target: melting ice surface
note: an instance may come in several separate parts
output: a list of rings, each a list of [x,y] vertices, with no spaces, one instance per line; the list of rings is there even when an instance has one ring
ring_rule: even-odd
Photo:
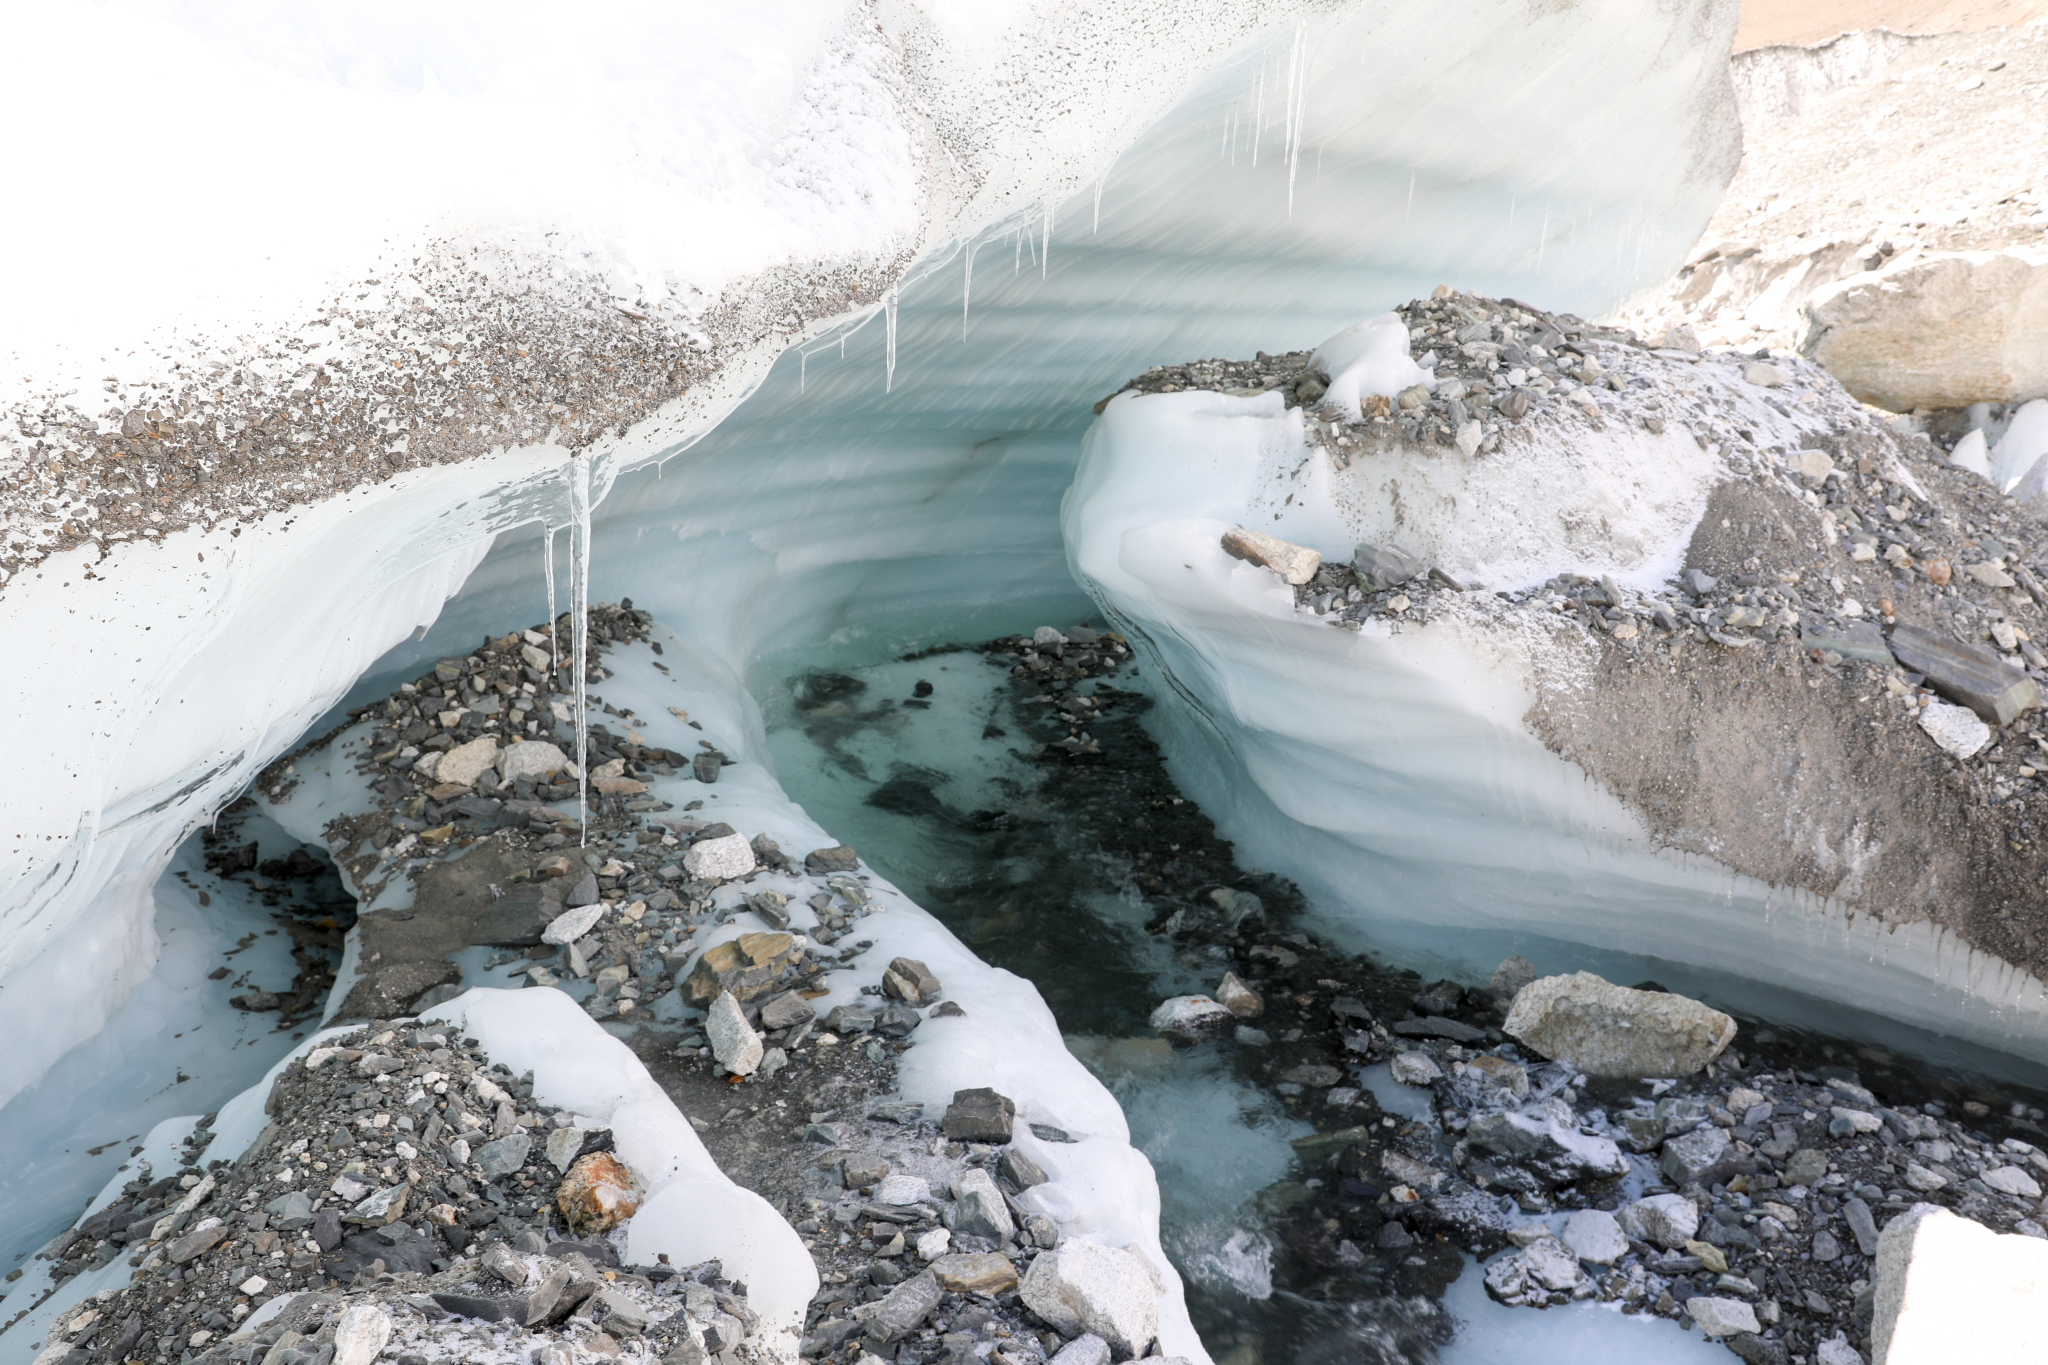
[[[1275,1352],[1305,1352],[1318,1360],[1401,1360],[1379,1352],[1412,1310],[1390,1301],[1359,1322],[1307,1304],[1275,1280],[1275,1259],[1261,1202],[1301,1177],[1290,1142],[1314,1130],[1232,1069],[1221,1047],[1174,1049],[1143,1025],[1156,999],[1214,984],[1173,957],[1167,941],[1144,932],[1145,902],[1089,843],[1070,809],[1034,809],[1035,769],[1022,758],[1006,673],[970,650],[758,680],[778,777],[790,795],[987,959],[1030,977],[1061,1020],[1068,1048],[1109,1085],[1159,1180],[1162,1244],[1185,1279],[1191,1314],[1217,1361],[1277,1360]],[[1505,1309],[1485,1296],[1479,1267],[1470,1263],[1445,1300],[1457,1328],[1441,1365],[1621,1365],[1727,1359],[1723,1350],[1667,1320],[1630,1316],[1596,1303],[1543,1312]],[[1433,1119],[1427,1092],[1395,1083],[1382,1064],[1361,1076],[1388,1114]],[[998,812],[1025,821],[1024,837],[1012,839],[986,817]],[[914,697],[919,680],[935,683],[926,698]]]

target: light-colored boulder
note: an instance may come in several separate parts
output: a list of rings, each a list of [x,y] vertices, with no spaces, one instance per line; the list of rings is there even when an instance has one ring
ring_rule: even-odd
[[[392,1320],[384,1309],[371,1305],[360,1305],[350,1308],[341,1315],[335,1329],[333,1365],[368,1365],[377,1358],[389,1340],[392,1329]]]
[[[1599,1210],[1580,1210],[1568,1218],[1560,1238],[1563,1244],[1579,1260],[1600,1265],[1612,1265],[1628,1252],[1627,1240],[1614,1214]]]
[[[741,1007],[731,991],[723,991],[707,1011],[705,1027],[716,1061],[730,1074],[744,1076],[752,1074],[759,1066],[764,1055],[764,1046],[761,1038],[749,1024]]]
[[[1686,1300],[1685,1309],[1704,1334],[1710,1337],[1721,1337],[1744,1333],[1757,1333],[1761,1329],[1753,1307],[1742,1300],[1722,1297],[1695,1297]]]
[[[498,751],[495,737],[485,736],[448,750],[434,769],[434,776],[439,782],[473,786],[482,774],[495,766]]]
[[[1320,568],[1322,560],[1319,552],[1241,527],[1234,527],[1221,538],[1222,549],[1233,556],[1274,570],[1289,584],[1298,586],[1309,581]]]
[[[1390,1060],[1390,1071],[1394,1079],[1404,1084],[1415,1086],[1429,1086],[1442,1077],[1443,1072],[1436,1062],[1428,1053],[1418,1051],[1396,1053]]]
[[[1816,292],[1805,304],[1809,328],[1800,350],[1825,365],[1856,398],[1893,411],[1963,407],[1978,401],[2016,402],[2048,395],[2048,251],[2015,249],[1922,255],[1836,282]]]
[[[1547,1058],[1564,1061],[1591,1076],[1626,1078],[1683,1076],[1697,1072],[1724,1050],[1735,1037],[1736,1025],[1731,1017],[1683,996],[1618,987],[1594,974],[1580,973],[1539,979],[1518,991],[1503,1030]]]
[[[696,842],[684,855],[684,869],[692,879],[715,880],[738,878],[755,870],[758,862],[749,841],[743,834],[736,833]]]
[[[1688,1199],[1678,1194],[1660,1194],[1641,1199],[1622,1208],[1617,1215],[1618,1226],[1628,1237],[1670,1250],[1681,1250],[1697,1233],[1699,1226],[1699,1209]]]
[[[1874,1276],[1873,1365],[1951,1365],[1952,1361],[2048,1361],[2048,1242],[2016,1234],[2000,1234],[1933,1204],[1919,1204],[1888,1222],[1880,1234]]]
[[[1104,1339],[1119,1356],[1142,1356],[1158,1335],[1161,1282],[1156,1268],[1139,1252],[1076,1239],[1036,1257],[1024,1277],[1020,1295],[1031,1310],[1068,1337],[1090,1332]]]
[[[544,781],[561,772],[568,764],[567,757],[555,744],[543,741],[516,741],[506,746],[496,760],[501,782],[510,783],[525,779]]]

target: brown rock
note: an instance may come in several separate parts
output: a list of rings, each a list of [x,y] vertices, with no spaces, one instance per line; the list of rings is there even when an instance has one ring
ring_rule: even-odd
[[[1318,552],[1242,527],[1233,527],[1222,535],[1221,546],[1231,556],[1274,570],[1289,584],[1298,586],[1309,581],[1321,566],[1321,557]]]
[[[707,950],[683,984],[683,994],[692,1006],[705,1009],[721,992],[729,991],[739,1000],[751,1000],[771,991],[784,970],[795,963],[799,955],[791,935],[758,933],[745,934]]]
[[[556,1204],[571,1228],[583,1233],[608,1231],[638,1210],[639,1192],[631,1172],[609,1152],[594,1152],[579,1158],[570,1168],[558,1190]]]
[[[952,1292],[997,1295],[1015,1288],[1019,1281],[1014,1267],[1006,1257],[992,1253],[959,1253],[937,1257],[929,1267],[942,1289]]]

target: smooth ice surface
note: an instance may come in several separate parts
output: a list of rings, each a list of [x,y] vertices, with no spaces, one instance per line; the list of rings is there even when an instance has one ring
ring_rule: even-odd
[[[246,1013],[227,1004],[230,997],[250,989],[285,990],[297,972],[289,940],[249,885],[207,873],[198,834],[182,843],[150,893],[159,952],[154,969],[103,1029],[59,1058],[53,1070],[0,1111],[0,1268],[7,1268],[77,1218],[81,1199],[117,1169],[133,1166],[132,1150],[165,1116],[209,1112],[249,1085],[293,1045],[295,1034],[278,1031],[276,1013]],[[243,824],[243,836],[259,842],[261,858],[282,856],[297,844],[260,819]],[[234,978],[214,982],[208,974],[226,965]],[[189,1119],[175,1137],[190,1133]]]
[[[2022,405],[2011,416],[2005,433],[1991,453],[1993,479],[2003,491],[2009,492],[2034,470],[2044,455],[2048,455],[2048,399],[2034,399]],[[1981,432],[1974,430],[1968,436],[1976,436],[1980,452],[1983,439]]]
[[[1541,1310],[1513,1309],[1495,1302],[1485,1294],[1481,1267],[1471,1264],[1446,1293],[1444,1303],[1459,1325],[1455,1338],[1438,1356],[1438,1365],[1651,1365],[1726,1365],[1732,1356],[1723,1346],[1668,1319],[1623,1313],[1613,1304],[1579,1303]]]

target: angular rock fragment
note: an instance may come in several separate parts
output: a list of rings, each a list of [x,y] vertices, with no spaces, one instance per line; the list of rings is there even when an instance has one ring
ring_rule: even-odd
[[[1739,1155],[1727,1130],[1708,1126],[1668,1140],[1664,1145],[1660,1168],[1671,1183],[1680,1186],[1692,1184],[1711,1185],[1742,1171],[1755,1169],[1753,1160]]]
[[[516,885],[508,888],[505,895],[495,901],[472,929],[469,941],[474,945],[504,947],[526,947],[541,944],[544,932],[563,911],[559,882],[549,881],[544,883]]]
[[[1740,1299],[1702,1296],[1687,1299],[1685,1305],[1687,1313],[1707,1337],[1726,1337],[1740,1332],[1755,1333],[1761,1330],[1753,1307]]]
[[[1006,1144],[1011,1141],[1016,1115],[1014,1102],[989,1087],[956,1091],[941,1121],[941,1132],[948,1138],[962,1142]]]
[[[1015,1224],[1006,1202],[986,1170],[971,1167],[954,1181],[953,1192],[956,1201],[949,1211],[948,1226],[957,1234],[980,1237],[1000,1245],[1006,1243],[1015,1233]]]
[[[688,849],[683,858],[684,869],[692,878],[709,881],[735,879],[754,871],[758,865],[751,844],[745,836],[735,832],[717,837],[699,840]]]
[[[1395,546],[1378,546],[1362,543],[1355,548],[1351,566],[1361,580],[1375,590],[1387,590],[1427,573],[1427,564],[1418,556]]]
[[[1239,526],[1225,532],[1221,539],[1222,548],[1232,556],[1273,570],[1291,585],[1298,586],[1309,581],[1321,566],[1322,560],[1318,552]]]
[[[2040,688],[2024,674],[2006,665],[1998,654],[1981,646],[1966,644],[1917,626],[1899,625],[1890,636],[1891,651],[1903,666],[1925,675],[1929,688],[1975,713],[1989,726],[2003,727],[2028,710],[2042,705]]]
[[[1566,1062],[1591,1076],[1626,1078],[1684,1076],[1700,1070],[1732,1042],[1737,1028],[1732,1018],[1683,996],[1621,988],[1591,973],[1541,978],[1518,991],[1503,1029],[1545,1057]]]
[[[1979,716],[1965,707],[1938,702],[1933,702],[1919,710],[1918,721],[1919,726],[1939,748],[1958,759],[1969,759],[1992,742],[1993,731]]]
[[[729,990],[719,994],[708,1011],[705,1027],[716,1061],[730,1074],[740,1076],[752,1075],[761,1064],[764,1054],[764,1043],[748,1022],[733,993]]]
[[[991,1253],[957,1253],[940,1256],[931,1262],[930,1270],[942,1288],[950,1292],[983,1294],[991,1296],[1008,1292],[1018,1284],[1018,1277],[1008,1257]]]
[[[1628,1237],[1673,1251],[1680,1250],[1695,1236],[1699,1228],[1699,1211],[1691,1200],[1677,1194],[1662,1194],[1645,1198],[1623,1207],[1616,1216],[1617,1225]]]
[[[858,858],[854,849],[846,844],[811,851],[804,858],[805,871],[815,874],[838,872],[855,872],[858,868]]]
[[[1628,1253],[1627,1240],[1615,1215],[1600,1210],[1586,1209],[1573,1213],[1567,1221],[1559,1240],[1578,1260],[1601,1265],[1612,1265]]]
[[[1547,1188],[1587,1179],[1616,1177],[1627,1172],[1627,1163],[1616,1144],[1604,1137],[1580,1133],[1554,1113],[1513,1112],[1478,1116],[1468,1125],[1467,1138],[1473,1148],[1508,1159],[1495,1181],[1506,1187],[1533,1181],[1533,1188]]]
[[[432,775],[439,782],[467,787],[475,785],[483,773],[493,768],[497,758],[498,748],[496,738],[484,736],[444,752]]]
[[[1141,1357],[1159,1334],[1158,1301],[1160,1282],[1157,1270],[1138,1252],[1077,1240],[1036,1256],[1022,1280],[1021,1295],[1026,1305],[1067,1337],[1091,1333],[1102,1338],[1118,1356]]]
[[[1234,972],[1227,972],[1216,992],[1215,999],[1239,1019],[1248,1020],[1259,1017],[1263,1013],[1264,1003],[1261,997],[1244,983]]]
[[[853,1310],[854,1317],[865,1325],[871,1334],[885,1343],[893,1342],[918,1328],[940,1303],[944,1293],[933,1273],[928,1270],[904,1280],[881,1299],[861,1305]]]
[[[508,744],[495,760],[501,783],[509,784],[524,780],[543,782],[550,780],[568,765],[567,757],[555,744],[543,741],[523,740]]]
[[[939,997],[941,986],[939,981],[922,962],[899,956],[890,963],[883,976],[882,984],[885,994],[914,1006],[924,1006],[932,1003]]]
[[[760,1023],[764,1029],[772,1031],[785,1030],[816,1018],[815,1012],[809,1001],[796,991],[786,991],[767,1000],[760,1009]]]
[[[707,949],[681,987],[686,1002],[695,1007],[704,1009],[723,991],[729,991],[740,1001],[752,1000],[771,991],[781,973],[796,962],[799,954],[792,937],[786,934],[748,933]]]

